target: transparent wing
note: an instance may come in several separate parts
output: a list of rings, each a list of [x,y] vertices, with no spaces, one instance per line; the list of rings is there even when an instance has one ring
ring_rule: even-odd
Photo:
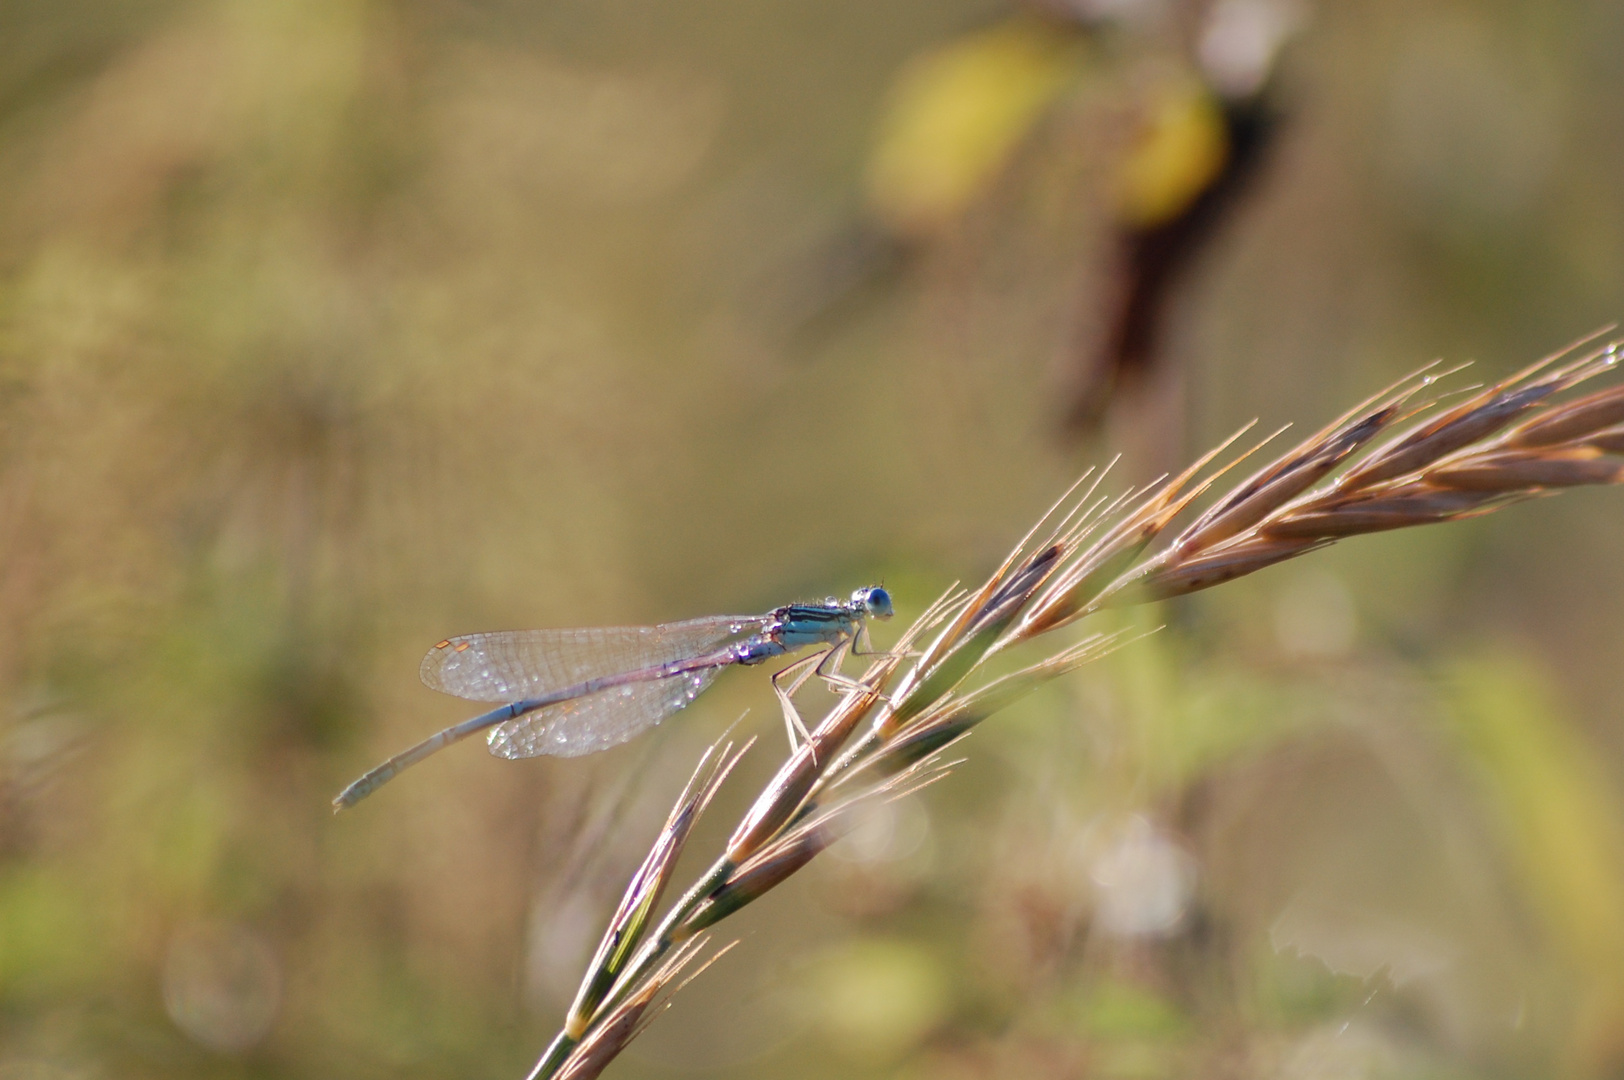
[[[631,683],[544,708],[498,725],[488,736],[489,749],[494,756],[512,759],[546,755],[565,757],[583,756],[625,742],[683,708],[708,687],[722,669],[718,666],[659,680]]]
[[[425,655],[419,671],[423,682],[434,689],[469,700],[504,702],[542,696],[593,679],[649,667],[704,654],[740,636],[757,632],[767,623],[767,616],[717,616],[651,626],[578,628],[494,632],[453,637],[436,645]]]

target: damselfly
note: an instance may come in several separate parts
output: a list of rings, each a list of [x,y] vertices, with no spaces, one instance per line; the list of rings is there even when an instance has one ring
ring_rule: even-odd
[[[336,809],[352,806],[408,766],[465,737],[487,729],[491,754],[512,759],[544,755],[579,757],[627,741],[692,702],[726,666],[758,664],[808,646],[820,646],[818,652],[775,673],[772,682],[784,705],[787,725],[795,718],[788,696],[813,672],[838,685],[846,682],[838,673],[839,661],[866,638],[866,619],[892,616],[892,598],[883,587],[857,589],[846,602],[830,596],[823,604],[788,604],[758,616],[716,616],[660,625],[495,632],[450,638],[436,644],[423,659],[419,674],[427,686],[468,700],[505,702],[501,707],[445,729],[367,772],[333,800]],[[800,675],[786,692],[779,680],[793,673]]]

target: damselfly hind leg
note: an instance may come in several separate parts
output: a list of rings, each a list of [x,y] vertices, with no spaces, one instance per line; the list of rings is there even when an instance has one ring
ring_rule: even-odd
[[[821,664],[830,649],[822,653],[816,653],[795,662],[775,673],[770,680],[774,691],[781,704],[792,754],[799,749],[800,741],[810,740],[810,735],[792,702],[792,697]],[[785,689],[780,682],[786,676],[791,676],[789,689]]]

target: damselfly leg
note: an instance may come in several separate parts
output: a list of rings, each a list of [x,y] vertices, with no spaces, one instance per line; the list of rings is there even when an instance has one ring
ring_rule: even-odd
[[[792,701],[792,697],[806,681],[827,654],[840,646],[834,646],[829,649],[798,660],[775,673],[770,680],[774,692],[780,702],[791,752],[797,751],[802,742],[810,740],[810,735]],[[786,690],[781,684],[781,679],[791,675],[790,687]]]

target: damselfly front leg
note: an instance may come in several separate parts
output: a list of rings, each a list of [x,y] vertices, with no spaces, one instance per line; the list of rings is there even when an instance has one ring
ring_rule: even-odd
[[[891,650],[859,647],[860,642],[872,646],[872,640],[867,621],[858,625],[850,651],[851,656],[873,656],[905,660],[924,656],[924,649],[911,649]]]
[[[873,648],[867,623],[863,622],[858,624],[852,636],[836,645],[817,667],[815,673],[838,692],[875,691],[860,680],[844,676],[839,669],[845,655],[860,657],[907,658],[908,652],[901,653]],[[890,703],[890,699],[882,694],[876,694],[880,700]],[[860,646],[865,643],[871,647],[865,649]]]
[[[814,675],[826,682],[835,693],[861,692],[874,694],[881,700],[890,703],[890,699],[862,681],[841,674],[840,668],[846,655],[863,656],[890,656],[894,654],[873,650],[858,651],[856,647],[857,634],[843,640],[821,654],[815,654],[807,660],[817,659],[818,663],[813,669],[800,677],[790,690],[791,695],[809,678]],[[861,634],[866,628],[860,624],[857,633]]]

